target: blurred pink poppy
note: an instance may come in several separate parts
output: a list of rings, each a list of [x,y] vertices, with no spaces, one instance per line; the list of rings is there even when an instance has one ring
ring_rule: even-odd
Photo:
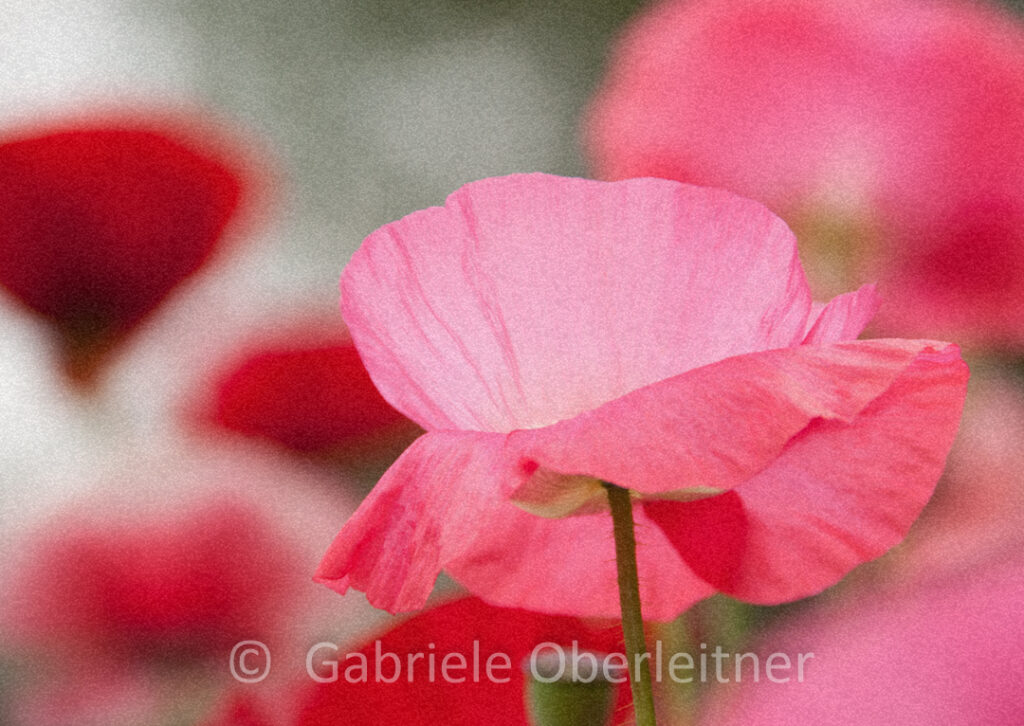
[[[311,325],[307,328],[294,328],[274,338],[247,345],[218,379],[210,402],[203,413],[219,426],[250,437],[267,440],[288,450],[306,455],[358,459],[383,449],[389,451],[409,444],[419,429],[384,400],[373,384],[350,337],[345,332]]]
[[[74,383],[89,383],[111,350],[120,344],[178,285],[208,261],[245,196],[250,197],[254,180],[236,152],[189,124],[158,119],[124,117],[10,131],[0,144],[0,282],[23,306],[46,322],[56,335],[64,368]]]
[[[883,602],[865,592],[859,602],[840,601],[837,607],[813,611],[764,636],[754,649],[764,667],[773,652],[789,657],[810,653],[802,682],[794,675],[795,669],[777,668],[772,678],[763,668],[756,682],[749,658],[737,682],[738,661],[724,670],[728,683],[713,691],[699,723],[720,726],[770,726],[794,724],[830,724],[839,726],[955,724],[959,726],[1000,726],[1024,723],[1024,705],[1019,697],[1024,690],[1024,620],[1019,609],[1024,592],[1024,578],[1019,561],[1010,567],[994,568],[966,579],[953,579],[886,598]],[[776,656],[776,664],[781,667],[786,661]]]
[[[331,726],[342,723],[473,726],[495,723],[504,726],[528,726],[525,665],[542,644],[554,644],[569,654],[575,641],[579,650],[605,654],[622,652],[622,631],[617,625],[588,624],[574,618],[490,606],[471,596],[436,605],[363,644],[324,650],[316,656],[323,659],[318,676],[328,681],[308,689],[294,726]],[[632,720],[627,686],[617,689],[616,724]],[[366,681],[360,681],[360,654],[369,666]],[[375,677],[378,663],[383,680]],[[557,652],[546,646],[541,652]],[[442,671],[446,657],[449,667]]]
[[[878,322],[901,334],[948,336],[967,344],[1024,346],[1024,317],[1018,314],[1024,295],[1024,28],[1008,12],[977,2],[786,0],[665,0],[642,13],[623,36],[614,53],[606,77],[585,118],[585,144],[598,176],[611,179],[648,175],[722,187],[762,201],[794,226],[817,293],[830,295],[864,281],[877,281],[885,301]]]
[[[932,580],[965,575],[983,566],[1016,560],[1024,542],[1024,450],[1020,447],[1024,437],[1024,395],[1016,384],[990,369],[975,369],[960,431],[951,452],[946,470],[933,498],[888,566],[897,568],[895,572],[887,568],[878,573],[898,587],[915,587]]]
[[[601,480],[627,488],[645,504],[637,509],[641,595],[647,617],[665,621],[718,589],[753,602],[773,603],[816,593],[899,541],[932,492],[957,426],[968,373],[955,345],[930,341],[854,340],[877,306],[871,287],[813,307],[790,230],[761,205],[725,192],[654,179],[609,183],[538,175],[519,175],[470,183],[449,197],[445,207],[416,212],[371,234],[349,264],[342,279],[342,311],[368,370],[387,400],[427,430],[389,470],[333,543],[318,571],[318,579],[336,590],[363,589],[373,605],[394,611],[421,607],[442,567],[473,592],[496,604],[585,616],[619,616],[612,525]]]

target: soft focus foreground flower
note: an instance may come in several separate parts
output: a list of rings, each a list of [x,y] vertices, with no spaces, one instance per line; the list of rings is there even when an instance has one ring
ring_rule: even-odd
[[[270,441],[292,451],[307,455],[358,457],[379,448],[392,449],[392,440],[408,443],[416,430],[416,426],[384,400],[373,384],[349,335],[330,331],[295,330],[292,336],[250,346],[218,380],[210,414],[218,425],[241,434]]]
[[[832,294],[866,280],[876,280],[885,301],[879,321],[898,333],[938,335],[984,345],[1024,345],[1024,318],[1017,313],[1024,294],[1024,33],[1018,20],[984,3],[870,0],[666,0],[642,14],[622,38],[585,122],[586,145],[597,173],[606,178],[653,176],[724,187],[764,202],[795,228],[817,292]]]
[[[1001,726],[1024,722],[1024,706],[1019,695],[1024,691],[1024,618],[1019,607],[1024,593],[1024,578],[1019,561],[1011,566],[991,569],[968,580],[952,579],[881,601],[866,597],[858,604],[811,612],[764,638],[757,652],[811,653],[804,681],[772,682],[763,671],[757,683],[748,669],[740,683],[731,672],[699,723],[720,726],[787,726],[791,724],[832,724],[839,726],[955,724],[959,726]]]
[[[339,723],[475,726],[479,724],[528,725],[524,666],[539,645],[553,644],[570,654],[574,640],[579,650],[606,654],[622,652],[622,632],[616,625],[602,627],[572,618],[490,606],[475,598],[461,598],[431,608],[361,646],[323,652],[323,657],[337,663],[337,680],[310,688],[295,726],[332,726]],[[394,683],[378,681],[376,677],[377,651],[397,656],[401,673]],[[615,723],[630,718],[628,687],[620,688]],[[381,673],[386,680],[395,676],[395,660],[381,656]],[[366,682],[359,681],[360,653],[369,666]],[[447,679],[441,669],[447,656],[450,667]],[[319,675],[325,678],[334,678],[333,666]],[[434,659],[432,678],[428,658]],[[420,654],[410,666],[409,656]],[[555,652],[549,646],[541,652]],[[480,664],[474,677],[474,663]],[[492,667],[488,676],[488,660]]]
[[[441,568],[490,602],[548,612],[615,617],[619,614],[612,532],[601,480],[629,489],[646,504],[636,511],[642,601],[647,618],[668,619],[717,589],[754,602],[777,602],[813,594],[898,542],[933,490],[957,426],[967,375],[955,346],[929,341],[853,341],[877,306],[871,287],[838,298],[823,308],[813,306],[790,230],[761,205],[725,192],[654,179],[607,183],[535,174],[473,182],[449,197],[445,207],[420,211],[373,233],[354,256],[342,279],[342,311],[372,378],[390,402],[427,430],[390,469],[328,550],[317,577],[337,590],[362,589],[377,607],[404,611],[422,606]]]
[[[31,129],[2,140],[0,150],[0,283],[22,304],[49,324],[57,337],[65,369],[76,383],[90,380],[109,351],[122,341],[177,285],[203,265],[214,250],[242,198],[244,183],[238,165],[225,149],[177,125],[128,119],[108,124],[97,122],[57,128]]]

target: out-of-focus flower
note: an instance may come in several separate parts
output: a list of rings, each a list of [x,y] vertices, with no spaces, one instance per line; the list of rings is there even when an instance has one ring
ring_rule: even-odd
[[[121,343],[181,282],[198,270],[213,253],[248,189],[240,159],[223,145],[182,124],[156,120],[124,118],[107,122],[100,120],[10,132],[0,145],[0,282],[22,305],[46,322],[56,335],[65,370],[78,384],[90,381],[112,349]]]
[[[655,176],[727,188],[764,202],[795,228],[817,294],[830,294],[867,280],[878,280],[884,304],[878,321],[901,334],[943,335],[969,344],[1024,346],[1024,230],[1024,32],[1018,19],[984,3],[959,1],[889,0],[666,0],[643,13],[623,36],[585,121],[585,142],[597,173],[604,178]]]
[[[891,578],[898,587],[916,586],[930,580],[965,575],[981,567],[1017,559],[1024,540],[1024,450],[1020,447],[1024,437],[1024,396],[1017,385],[991,369],[975,367],[960,432],[951,452],[946,470],[933,498],[903,544],[879,574]]]
[[[380,448],[391,451],[398,445],[410,443],[417,430],[416,426],[384,400],[373,384],[350,337],[346,333],[314,329],[295,329],[291,334],[257,345],[247,345],[245,351],[218,380],[208,416],[222,427],[248,436],[267,440],[301,454],[332,457],[361,458]]]
[[[296,552],[282,542],[268,513],[258,503],[228,498],[197,502],[195,506],[160,519],[116,523],[102,510],[52,524],[52,536],[40,542],[24,588],[15,595],[22,632],[34,630],[36,639],[70,643],[121,657],[164,660],[210,658],[229,651],[236,642],[248,639],[266,640],[276,624],[276,613],[289,606],[286,585]]]
[[[475,726],[479,724],[528,725],[525,665],[539,646],[544,646],[539,652],[557,653],[552,644],[569,656],[575,641],[579,650],[606,654],[622,653],[622,630],[614,625],[601,627],[572,618],[490,606],[475,598],[461,598],[429,609],[368,642],[349,648],[342,644],[338,651],[326,650],[319,654],[327,663],[319,663],[320,677],[333,680],[309,689],[295,726],[325,726],[342,723]],[[630,717],[628,688],[624,685],[619,692],[616,724]],[[367,663],[366,680],[360,680],[359,662]]]
[[[240,641],[260,641],[272,652],[273,666],[260,685],[261,692],[277,694],[282,709],[291,707],[280,694],[290,692],[295,681],[306,681],[303,653],[323,627],[343,634],[363,631],[372,609],[357,599],[342,602],[310,580],[317,561],[353,504],[330,477],[248,447],[181,451],[124,461],[124,472],[96,490],[24,535],[24,542],[4,565],[6,588],[2,609],[3,641],[26,667],[25,690],[41,690],[54,696],[81,675],[126,671],[170,681],[161,688],[163,710],[169,698],[182,697],[194,710],[234,683],[231,654]],[[237,667],[263,668],[265,651],[256,651]]]
[[[840,606],[811,612],[764,638],[753,651],[763,656],[757,683],[748,660],[738,682],[732,662],[726,672],[727,684],[711,700],[701,724],[759,726],[798,724],[829,724],[855,726],[884,723],[911,726],[946,723],[961,726],[999,726],[1024,722],[1024,707],[1019,696],[1024,690],[1024,618],[1019,607],[1024,593],[1024,578],[1019,561],[1009,567],[994,568],[970,580],[953,579],[884,599],[866,598],[856,605],[844,600]],[[784,653],[788,659],[813,652],[813,657],[806,659],[803,681],[798,680],[795,668],[777,669],[771,679],[765,667],[771,653]]]
[[[957,426],[968,374],[955,346],[931,341],[887,340],[853,341],[877,305],[870,287],[813,308],[791,232],[760,204],[720,191],[653,179],[609,183],[536,175],[519,175],[473,183],[450,196],[445,207],[417,212],[370,235],[347,267],[342,282],[342,311],[371,376],[389,402],[427,430],[390,469],[334,542],[317,575],[337,591],[360,588],[378,608],[405,610],[421,607],[442,567],[475,593],[497,604],[568,614],[617,617],[619,612],[611,522],[602,481],[628,488],[645,504],[637,510],[641,594],[647,618],[665,621],[717,589],[750,601],[770,603],[811,595],[898,542],[932,492]]]

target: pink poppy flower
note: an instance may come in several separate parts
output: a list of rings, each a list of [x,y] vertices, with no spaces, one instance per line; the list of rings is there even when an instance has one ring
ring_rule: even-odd
[[[817,292],[830,294],[873,279],[886,302],[879,319],[887,329],[916,335],[940,335],[980,345],[1024,345],[1024,317],[1017,314],[1024,297],[1024,28],[1006,12],[979,2],[910,0],[859,0],[855,3],[812,0],[666,0],[643,12],[623,35],[584,123],[585,144],[598,176],[611,179],[648,175],[722,187],[764,202],[794,226]]]
[[[192,130],[160,121],[128,118],[109,122],[97,121],[9,133],[0,145],[0,284],[31,312],[46,322],[55,333],[66,372],[78,383],[86,383],[93,377],[104,358],[159,305],[176,286],[199,269],[210,257],[239,206],[245,186],[239,162],[226,149]]]
[[[883,723],[911,726],[948,723],[960,726],[999,726],[1024,722],[1024,707],[1019,696],[1024,690],[1024,665],[1020,652],[1024,642],[1024,621],[1019,610],[1024,592],[1024,572],[1019,561],[1010,566],[992,569],[968,580],[949,580],[881,600],[866,596],[859,602],[842,601],[841,607],[811,612],[766,635],[756,647],[762,669],[756,683],[749,662],[737,683],[733,662],[724,671],[728,683],[713,691],[699,723],[717,726],[772,726],[784,724],[833,724],[837,726],[866,726]],[[772,653],[783,653],[787,659],[810,653],[801,683],[794,668],[777,668],[770,679],[764,667]],[[785,666],[786,661],[776,656],[776,666]]]
[[[369,372],[387,400],[427,430],[386,473],[328,550],[316,577],[338,591],[363,589],[373,605],[394,611],[420,608],[442,568],[473,592],[496,604],[577,615],[619,617],[611,518],[601,480],[630,489],[643,505],[636,510],[641,595],[646,617],[665,621],[718,589],[753,602],[772,603],[810,595],[837,581],[851,568],[886,551],[901,539],[934,488],[957,427],[968,372],[955,345],[919,340],[854,340],[877,306],[870,286],[814,307],[789,229],[761,205],[726,192],[653,179],[609,183],[539,175],[519,175],[471,183],[450,196],[445,206],[414,213],[371,234],[346,268],[342,281],[342,311]]]
[[[461,726],[496,723],[506,726],[528,726],[525,664],[540,644],[552,643],[570,653],[574,640],[580,650],[606,654],[622,652],[622,631],[617,625],[599,626],[572,618],[490,606],[471,596],[436,605],[371,640],[352,647],[340,646],[337,652],[325,649],[320,655],[328,664],[318,664],[320,677],[329,680],[307,690],[295,726],[325,726],[341,723],[371,723],[433,726],[440,723]],[[632,714],[627,686],[617,687],[616,723],[630,722]],[[369,669],[366,682],[360,681],[359,654],[365,658]],[[396,661],[384,654],[393,654],[398,660],[400,677],[391,682]],[[382,680],[376,680],[377,650],[380,654]],[[421,654],[411,665],[413,678],[409,679],[409,655]],[[448,679],[441,671],[445,658],[449,659]],[[433,679],[430,675],[428,658],[434,658]]]
[[[358,458],[382,449],[390,451],[408,444],[418,431],[416,426],[384,400],[371,381],[348,333],[310,326],[309,330],[291,330],[275,339],[248,345],[219,378],[205,417],[224,428],[250,437],[263,439],[300,454],[330,457]]]

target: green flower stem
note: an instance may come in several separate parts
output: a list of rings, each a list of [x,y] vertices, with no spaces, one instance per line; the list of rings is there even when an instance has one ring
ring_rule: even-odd
[[[647,652],[641,608],[636,553],[636,545],[631,497],[629,490],[608,483],[603,483],[608,495],[613,522],[622,622],[636,722],[636,726],[656,726],[650,666]]]

